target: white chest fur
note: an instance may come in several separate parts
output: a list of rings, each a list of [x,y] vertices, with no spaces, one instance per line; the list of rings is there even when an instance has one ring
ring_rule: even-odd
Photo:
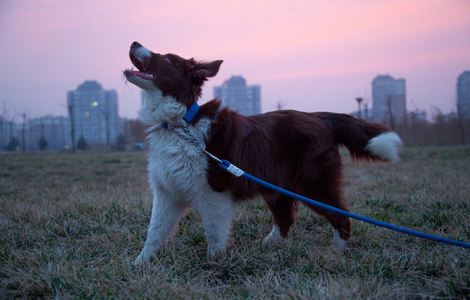
[[[188,198],[189,194],[201,191],[208,188],[206,173],[208,165],[207,158],[198,145],[203,145],[211,123],[209,119],[203,118],[193,125],[186,124],[182,118],[186,111],[186,107],[170,96],[164,96],[160,90],[156,88],[145,91],[140,116],[141,121],[151,126],[155,126],[155,130],[148,136],[149,148],[149,160],[148,169],[150,185],[153,190],[157,188],[164,189],[170,194],[180,198]],[[168,129],[158,127],[164,122],[171,124]],[[185,137],[196,141],[196,143],[188,141]]]
[[[206,119],[202,119],[194,126],[187,127],[187,132],[183,132],[182,128],[158,129],[151,133],[149,137],[149,162],[148,169],[151,186],[155,185],[172,193],[176,196],[188,199],[194,193],[199,193],[208,187],[207,177],[208,159],[201,150],[201,144],[204,145],[205,136],[209,128],[210,121]],[[191,139],[195,140],[198,144],[191,142]],[[189,139],[185,139],[185,135],[189,135]]]

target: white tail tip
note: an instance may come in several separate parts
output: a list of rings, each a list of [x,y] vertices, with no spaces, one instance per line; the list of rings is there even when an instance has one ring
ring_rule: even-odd
[[[376,156],[385,160],[392,161],[394,162],[399,160],[399,155],[400,147],[402,146],[402,142],[399,136],[394,132],[387,132],[379,135],[369,140],[369,141],[365,148],[368,152]]]

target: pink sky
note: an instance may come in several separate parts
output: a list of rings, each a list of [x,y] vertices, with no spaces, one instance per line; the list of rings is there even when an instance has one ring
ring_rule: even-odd
[[[261,84],[263,111],[273,110],[279,100],[289,108],[310,111],[327,111],[350,112],[356,109],[355,96],[370,98],[372,78],[378,74],[387,74],[407,80],[408,109],[430,109],[435,106],[446,112],[454,108],[456,78],[462,71],[470,69],[470,2],[466,0],[386,1],[172,1],[137,1],[1,0],[0,5],[0,65],[3,71],[0,76],[0,105],[4,103],[10,118],[17,116],[24,111],[33,117],[49,113],[65,115],[66,92],[75,88],[85,80],[96,79],[107,89],[117,89],[119,96],[120,116],[135,117],[140,105],[140,91],[135,87],[124,83],[120,72],[130,65],[127,54],[130,43],[135,39],[156,52],[177,54],[204,60],[224,59],[220,74],[206,84],[203,101],[211,100],[213,86],[220,84],[231,75],[243,75],[250,84]]]

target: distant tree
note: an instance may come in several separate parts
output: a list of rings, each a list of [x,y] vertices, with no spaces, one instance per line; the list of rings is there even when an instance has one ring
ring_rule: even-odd
[[[48,146],[48,142],[44,136],[41,136],[41,137],[38,142],[38,146],[41,151],[42,151],[46,150]]]
[[[126,138],[128,142],[133,143],[144,142],[145,138],[145,125],[141,122],[138,120],[128,120],[125,125],[126,129]]]
[[[126,147],[126,139],[124,135],[122,133],[117,136],[115,145],[115,149],[119,151],[125,151]]]
[[[80,150],[86,150],[88,148],[88,144],[86,140],[83,136],[80,136],[79,140],[77,142],[77,149]]]
[[[286,103],[282,100],[278,100],[276,103],[276,109],[278,110],[282,110],[286,107]]]
[[[11,137],[9,143],[6,148],[7,151],[17,151],[19,149],[20,145],[20,141],[15,137]]]

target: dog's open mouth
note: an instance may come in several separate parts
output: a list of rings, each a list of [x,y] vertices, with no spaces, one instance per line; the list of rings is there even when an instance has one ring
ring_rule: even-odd
[[[154,75],[151,73],[147,73],[136,70],[128,69],[124,71],[125,76],[135,76],[141,78],[145,80],[152,80],[154,79]]]
[[[138,70],[130,69],[128,69],[124,71],[124,75],[128,78],[129,76],[133,76],[138,77],[145,80],[153,80],[154,78],[154,74],[150,71],[147,70],[146,61],[143,59],[139,58],[134,54],[132,50],[131,50],[129,54],[131,62]]]

